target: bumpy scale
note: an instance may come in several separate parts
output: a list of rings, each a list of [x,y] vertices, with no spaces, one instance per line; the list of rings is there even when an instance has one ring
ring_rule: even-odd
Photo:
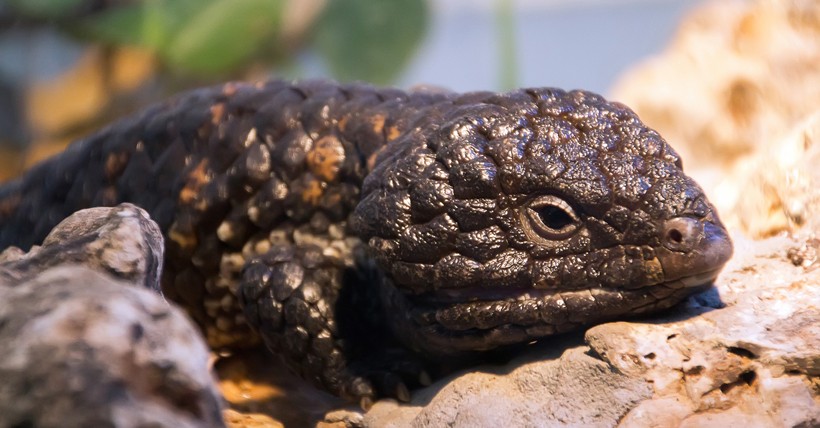
[[[732,245],[714,210],[697,184],[683,173],[679,155],[629,109],[588,92],[538,88],[502,93],[478,92],[465,94],[414,92],[321,82],[272,81],[255,85],[236,83],[191,92],[106,128],[0,188],[0,249],[13,244],[25,248],[40,241],[56,223],[81,208],[131,201],[149,211],[165,233],[167,252],[161,292],[188,309],[214,347],[240,346],[258,340],[249,325],[299,374],[336,394],[367,403],[382,395],[408,399],[407,387],[429,382],[428,361],[462,357],[504,345],[520,343],[602,321],[666,308],[710,284],[731,254]]]

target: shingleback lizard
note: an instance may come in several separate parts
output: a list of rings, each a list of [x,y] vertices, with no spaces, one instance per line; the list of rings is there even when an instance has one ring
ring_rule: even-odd
[[[120,121],[69,147],[65,152],[32,168],[23,177],[0,187],[0,249],[13,245],[26,248],[41,241],[53,225],[79,209],[128,201],[145,208],[163,229],[167,248],[162,293],[188,310],[214,348],[240,346],[261,339],[299,374],[337,395],[366,403],[382,395],[407,399],[407,389],[429,379],[429,361],[456,359],[502,346],[517,344],[599,322],[663,309],[708,286],[732,253],[732,242],[700,187],[683,172],[680,158],[658,133],[645,126],[629,108],[588,92],[538,88],[501,93],[412,92],[318,81],[271,81],[258,84],[233,83],[190,92]]]

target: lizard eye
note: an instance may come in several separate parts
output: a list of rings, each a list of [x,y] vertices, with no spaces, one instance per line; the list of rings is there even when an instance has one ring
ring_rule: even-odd
[[[564,239],[572,235],[579,227],[579,218],[571,206],[565,201],[554,195],[546,195],[535,199],[530,203],[525,210],[528,225],[530,229],[538,234],[539,236],[548,240],[557,240]]]

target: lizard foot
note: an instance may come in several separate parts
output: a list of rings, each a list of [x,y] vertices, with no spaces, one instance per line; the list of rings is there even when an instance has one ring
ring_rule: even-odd
[[[247,321],[259,333],[270,350],[281,357],[290,368],[305,379],[346,399],[359,402],[363,408],[369,408],[377,398],[393,398],[405,402],[410,400],[410,389],[430,383],[431,379],[424,362],[414,354],[396,343],[385,326],[378,297],[372,295],[374,285],[368,282],[367,275],[348,266],[342,260],[325,254],[318,246],[280,245],[249,262],[244,268],[238,294]]]

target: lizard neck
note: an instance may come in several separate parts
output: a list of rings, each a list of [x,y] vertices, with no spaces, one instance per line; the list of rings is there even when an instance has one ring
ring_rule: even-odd
[[[375,166],[379,155],[390,151],[389,147],[403,136],[422,126],[443,107],[451,103],[452,95],[442,91],[423,90],[412,92],[406,92],[395,89],[374,89],[368,86],[349,85],[340,89],[348,97],[348,101],[342,105],[336,113],[335,131],[342,139],[350,144],[346,151],[354,150],[356,156],[361,162],[360,166],[367,175]]]

